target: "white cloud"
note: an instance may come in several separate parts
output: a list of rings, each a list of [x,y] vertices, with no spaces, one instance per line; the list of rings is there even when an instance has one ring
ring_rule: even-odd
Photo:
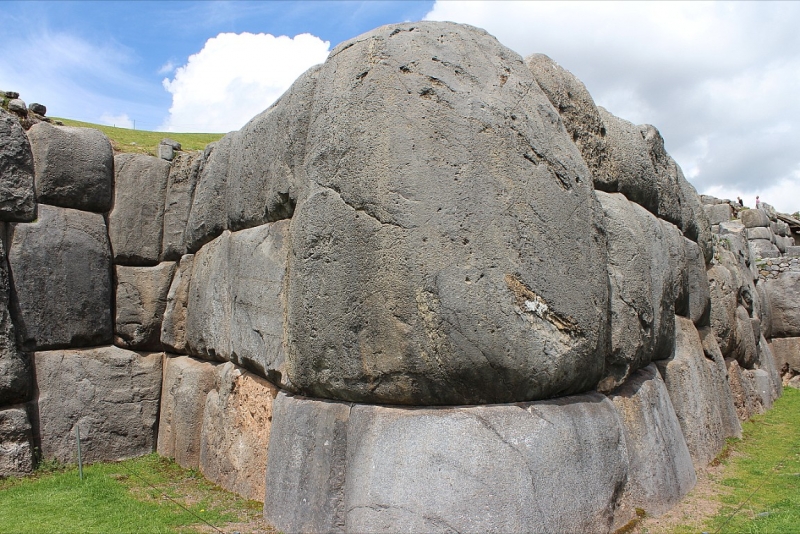
[[[172,80],[166,78],[162,84],[173,96],[169,116],[160,129],[167,131],[202,132],[225,132],[241,128],[250,119],[268,107],[291,86],[297,77],[310,67],[325,60],[329,51],[329,43],[309,34],[302,34],[292,38],[267,34],[223,33],[208,40],[201,51],[191,56],[186,65],[178,68]]]
[[[126,128],[130,129],[133,128],[133,122],[127,114],[113,115],[109,113],[103,113],[100,117],[101,124],[118,127],[119,128]]]
[[[162,75],[169,74],[173,72],[175,70],[176,66],[172,60],[168,60],[165,64],[161,66],[157,72]]]
[[[655,124],[663,134],[668,149],[700,192],[731,191],[748,198],[760,193],[782,211],[800,210],[800,175],[800,100],[796,95],[800,82],[800,33],[796,28],[800,15],[800,2],[559,2],[437,1],[426,19],[456,21],[482,27],[523,56],[536,52],[547,54],[583,81],[598,104],[631,122]]]

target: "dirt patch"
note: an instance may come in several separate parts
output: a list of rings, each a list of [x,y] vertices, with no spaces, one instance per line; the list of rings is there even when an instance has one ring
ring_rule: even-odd
[[[720,484],[725,466],[723,462],[714,461],[711,465],[704,470],[697,472],[697,484],[679,504],[667,512],[657,517],[646,517],[639,521],[630,532],[636,534],[666,534],[675,532],[678,526],[690,529],[696,532],[702,532],[704,522],[709,518],[717,514],[723,505],[720,497],[730,493],[730,489]],[[726,457],[738,456],[736,452],[726,454]]]

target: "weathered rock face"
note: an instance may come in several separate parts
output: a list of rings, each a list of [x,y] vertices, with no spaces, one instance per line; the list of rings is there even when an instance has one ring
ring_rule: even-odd
[[[125,459],[150,453],[155,449],[162,370],[162,353],[140,354],[112,346],[86,350],[64,350],[35,353],[33,357],[38,389],[37,405],[42,458],[70,462],[76,462],[75,428],[80,427],[83,460],[89,462]]]
[[[38,219],[32,223],[15,223],[10,225],[8,258],[12,281],[12,311],[20,347],[26,351],[66,347],[96,346],[110,343],[112,336],[111,305],[112,294],[110,246],[103,215],[63,208],[40,205]]]
[[[0,242],[0,406],[14,405],[29,400],[32,382],[28,356],[19,351],[16,342],[15,330],[9,310],[10,298],[10,288],[7,259],[4,242]],[[5,234],[5,227],[3,224],[0,228],[0,233]]]
[[[234,233],[226,232],[201,249],[194,257],[186,318],[186,341],[188,353],[203,358],[231,361],[270,379],[277,384],[286,384],[284,337],[285,309],[284,282],[287,261],[289,221],[281,221]]]
[[[275,402],[267,471],[268,486],[265,501],[265,518],[281,531],[370,532],[496,531],[501,532],[541,530],[543,525],[555,532],[606,532],[611,527],[615,500],[627,476],[624,437],[612,402],[596,393],[551,401],[501,406],[415,409],[323,402],[281,394]]]
[[[720,408],[720,402],[730,402],[722,397],[724,376],[714,379],[714,363],[706,359],[700,337],[691,320],[681,317],[676,317],[676,330],[675,351],[672,359],[656,362],[663,377],[690,453],[696,466],[705,468],[722,448],[731,426],[723,418],[723,412]]]
[[[186,354],[186,319],[190,284],[193,265],[194,255],[184,255],[180,260],[167,295],[165,308],[161,331],[161,342],[167,351],[182,354]]]
[[[732,220],[733,218],[733,211],[731,206],[727,203],[723,204],[705,205],[704,209],[711,225],[715,225]]]
[[[162,348],[161,339],[162,321],[167,303],[167,296],[176,266],[175,262],[163,262],[154,267],[140,267],[116,266],[116,299],[115,344],[121,347],[136,350],[145,350],[156,351]]]
[[[763,227],[768,228],[770,224],[769,218],[764,210],[760,209],[750,209],[746,210],[742,210],[739,215],[742,222],[746,228],[750,228]]]
[[[305,158],[305,174],[311,186],[298,199],[291,226],[290,286],[288,296],[289,373],[293,384],[313,396],[380,403],[425,404],[505,402],[542,398],[591,389],[600,377],[608,340],[605,245],[598,229],[601,214],[591,189],[591,175],[554,110],[519,57],[481,30],[445,23],[386,26],[337,46],[319,72]]]
[[[225,199],[231,143],[235,133],[229,133],[219,141],[207,147],[205,153],[206,162],[197,183],[184,235],[187,253],[194,253],[202,246],[221,234],[226,229],[226,208]]]
[[[611,350],[606,357],[606,372],[609,376],[601,384],[601,389],[610,390],[622,383],[631,373],[655,360],[668,358],[673,351],[675,303],[678,296],[678,273],[683,272],[683,254],[679,265],[670,259],[670,251],[682,251],[683,238],[677,228],[658,219],[640,206],[627,200],[623,195],[596,192],[605,214],[604,227],[607,232],[610,291]]]
[[[200,465],[201,436],[203,425],[203,416],[207,394],[216,386],[217,364],[200,361],[184,356],[166,356],[164,360],[164,367],[158,429],[157,452],[163,456],[174,458],[177,463],[187,469],[198,469]]]
[[[535,55],[525,59],[536,80],[560,115],[566,127],[591,170],[595,189],[611,193],[619,192],[657,216],[678,226],[688,238],[699,244],[706,262],[712,259],[710,224],[695,190],[685,179],[680,168],[665,151],[660,133],[651,125],[636,126],[611,114],[604,109],[596,107],[582,83],[570,73],[545,56]]]
[[[178,261],[186,251],[185,233],[197,181],[205,163],[205,153],[199,152],[181,153],[173,161],[169,172],[164,213],[161,261]]]
[[[21,476],[31,472],[34,467],[33,440],[31,427],[26,410],[22,405],[0,409],[0,477],[13,476]]]
[[[800,336],[800,299],[800,272],[786,272],[776,279],[767,281],[765,287],[771,306],[771,332],[774,337],[796,337]]]
[[[273,414],[273,402],[278,393],[278,389],[262,378],[237,368],[229,362],[216,368],[217,379],[216,388],[207,394],[204,411],[199,464],[200,469],[207,478],[226,489],[253,500],[264,501],[266,476],[267,451]]]
[[[46,204],[94,212],[106,212],[111,209],[113,198],[114,160],[111,144],[103,133],[96,129],[59,126],[55,126],[46,122],[39,122],[28,130],[34,161],[36,194],[39,202]]]
[[[774,338],[769,341],[770,348],[775,360],[775,364],[778,370],[786,369],[794,372],[800,374],[800,337],[790,337],[788,338]]]
[[[36,202],[34,190],[34,174],[33,157],[28,139],[18,121],[15,117],[4,110],[0,109],[0,221],[32,221],[36,216]]]
[[[161,252],[164,211],[167,184],[170,168],[169,162],[151,156],[128,154],[122,154],[114,157],[116,183],[115,188],[114,206],[108,216],[109,234],[116,263],[127,265],[154,265],[158,262]]]
[[[677,503],[696,483],[696,475],[684,437],[665,385],[655,366],[651,364],[632,375],[628,381],[613,392],[610,397],[618,412],[623,424],[629,469],[628,477],[619,507],[621,517],[634,516],[636,508],[644,509],[649,515],[657,515],[666,511]]]

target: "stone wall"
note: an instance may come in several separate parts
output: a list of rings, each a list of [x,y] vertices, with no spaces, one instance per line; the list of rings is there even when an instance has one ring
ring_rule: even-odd
[[[108,141],[93,131],[37,124],[26,133],[9,118],[0,159],[5,196],[1,289],[0,475],[25,473],[34,466],[34,446],[45,457],[71,462],[75,428],[80,428],[90,460],[119,459],[156,450],[231,490],[264,501],[265,518],[281,531],[573,531],[608,532],[628,522],[639,508],[658,515],[680,501],[729,437],[741,435],[740,421],[771,406],[781,390],[781,369],[795,369],[800,323],[792,311],[791,273],[760,277],[761,261],[791,261],[787,230],[766,210],[738,210],[726,202],[698,196],[667,152],[655,127],[633,125],[596,106],[581,82],[544,55],[521,58],[481,30],[447,22],[385,26],[336,47],[324,64],[308,70],[272,107],[201,153],[176,152],[172,160],[131,154],[112,155]]]

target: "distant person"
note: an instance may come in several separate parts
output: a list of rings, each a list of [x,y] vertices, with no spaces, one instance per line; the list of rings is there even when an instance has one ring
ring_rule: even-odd
[[[761,203],[759,199],[759,196],[756,196],[755,208],[758,209],[760,208],[760,205]]]
[[[743,201],[741,197],[739,196],[737,196],[737,200],[740,207],[743,207]]]

